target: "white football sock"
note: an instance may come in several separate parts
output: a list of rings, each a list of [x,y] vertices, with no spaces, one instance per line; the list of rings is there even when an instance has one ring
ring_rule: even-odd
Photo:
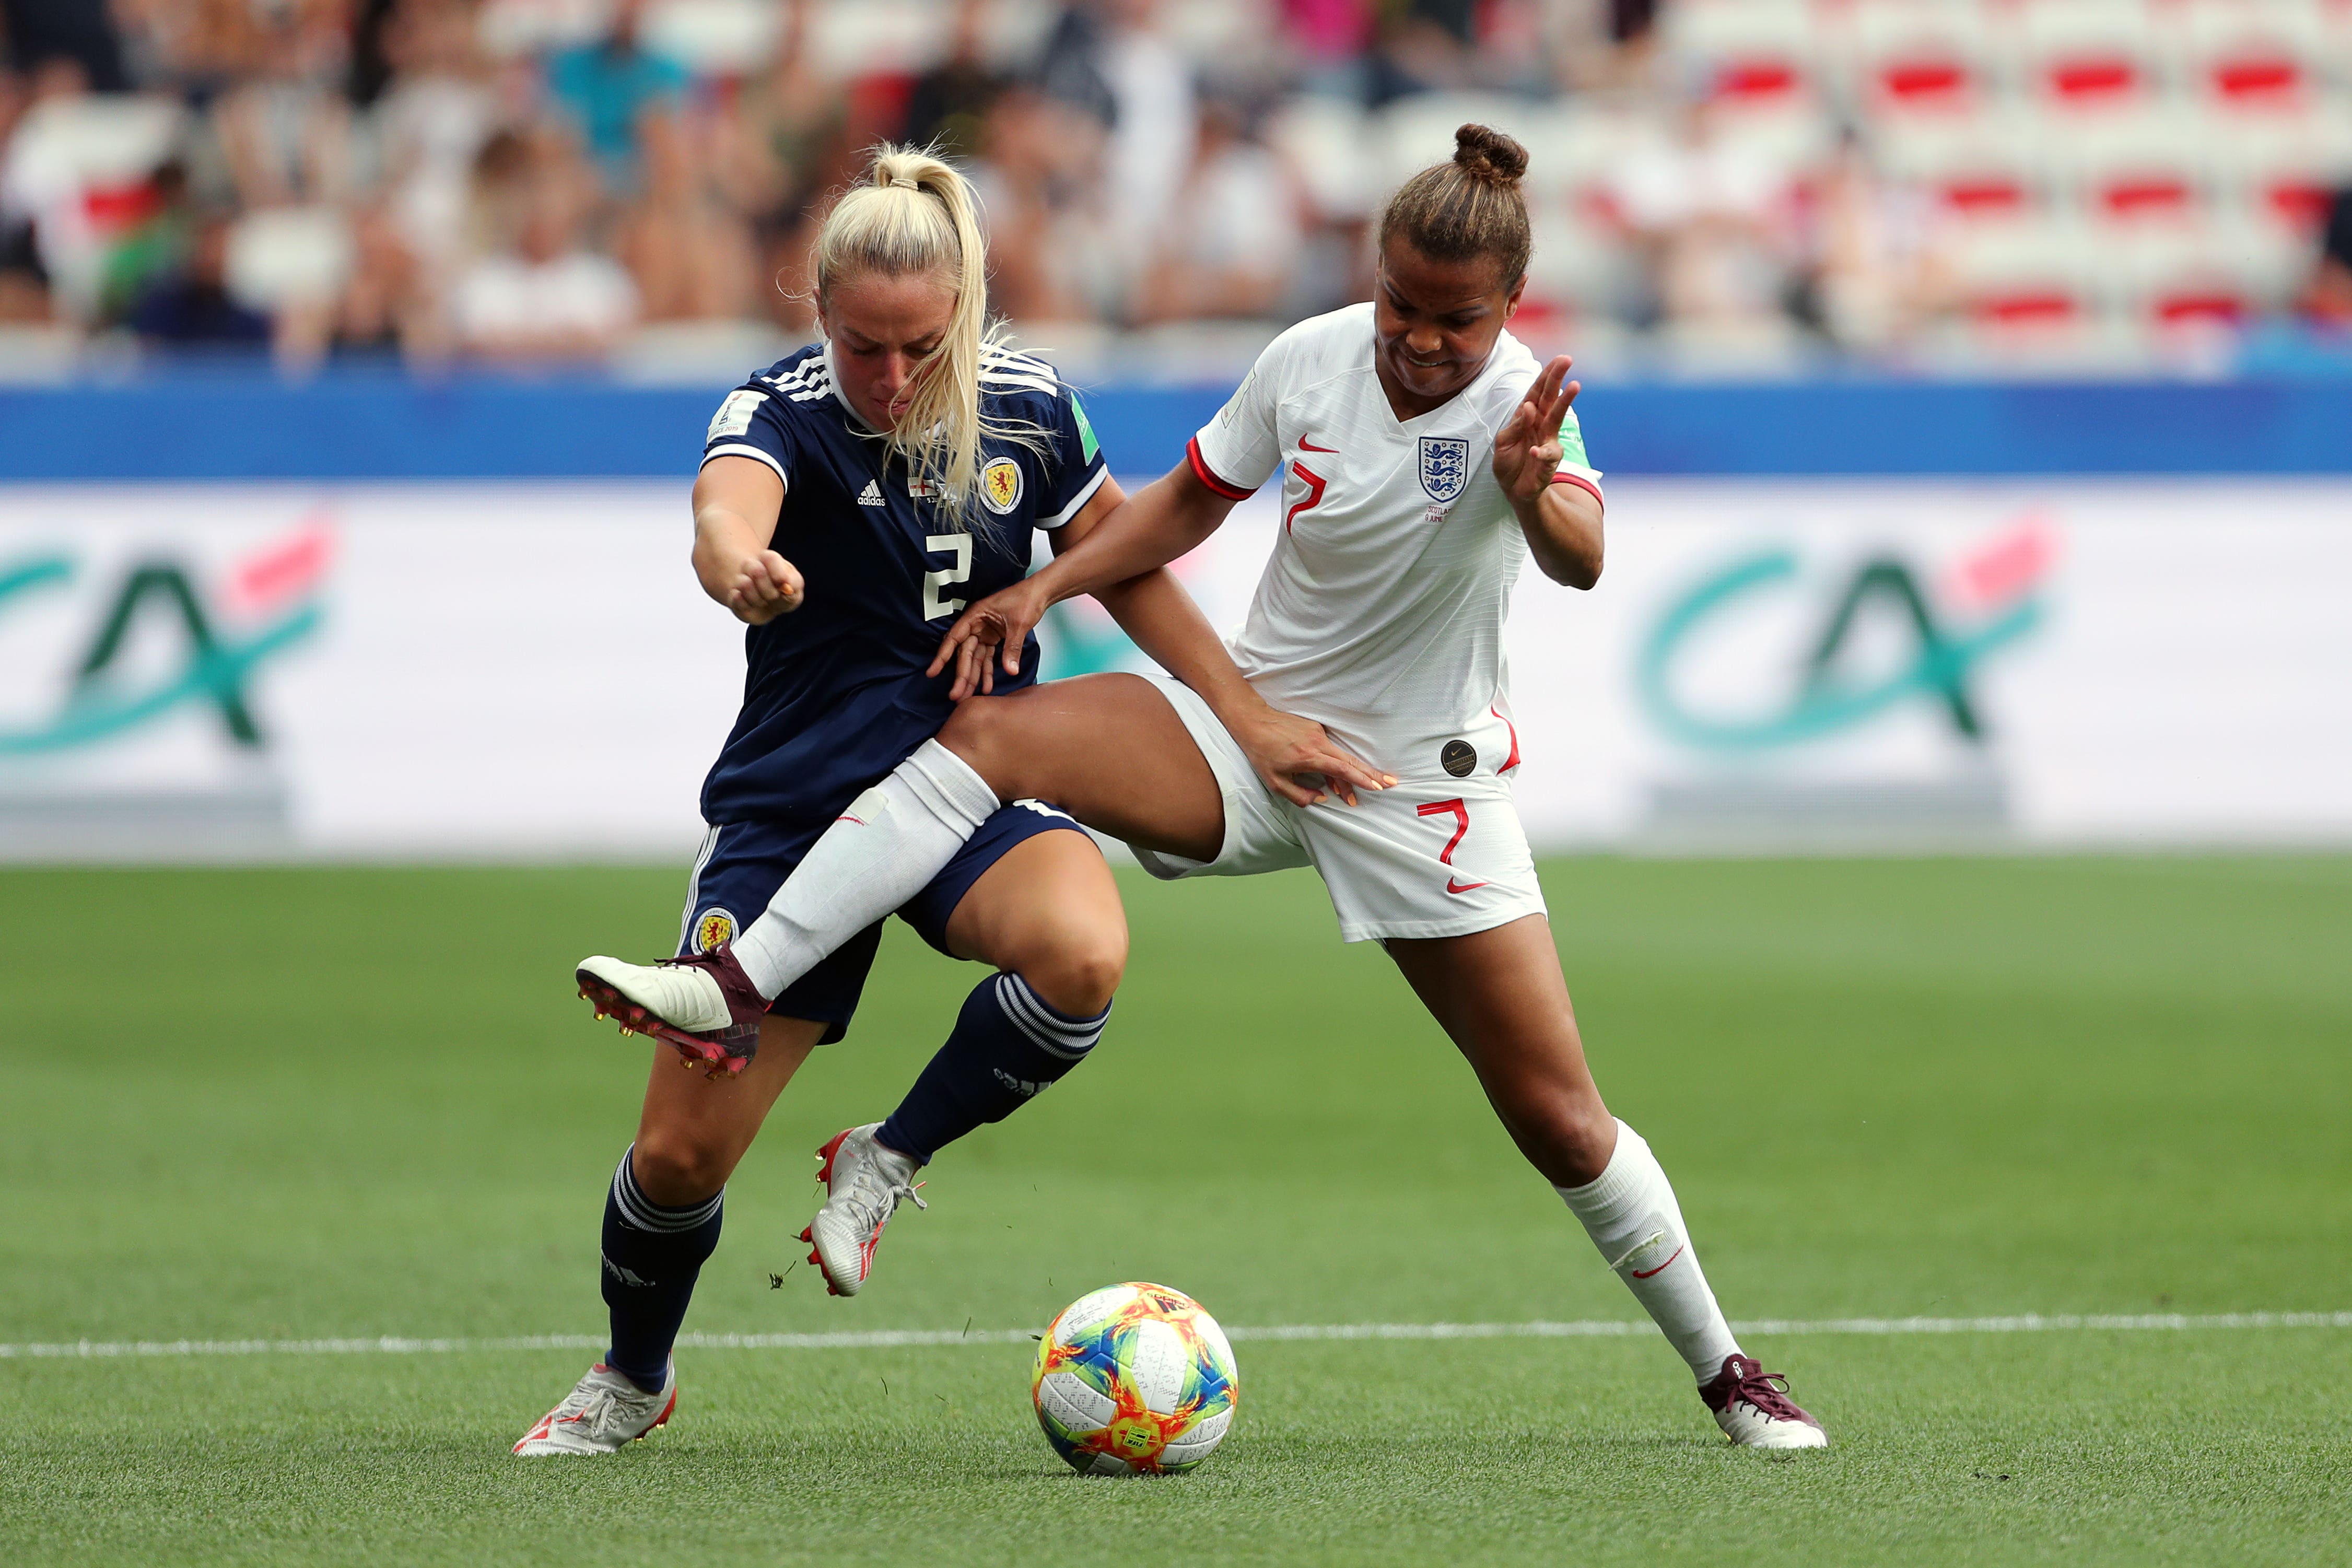
[[[1583,1225],[1604,1258],[1620,1276],[1703,1384],[1718,1375],[1724,1358],[1739,1350],[1695,1256],[1671,1184],[1644,1140],[1619,1120],[1617,1142],[1611,1161],[1600,1177],[1584,1186],[1555,1188]]]
[[[862,794],[819,839],[761,915],[735,941],[731,951],[762,996],[772,998],[862,930],[901,906],[932,880],[1001,804],[992,787],[955,753],[930,739],[881,783]]]

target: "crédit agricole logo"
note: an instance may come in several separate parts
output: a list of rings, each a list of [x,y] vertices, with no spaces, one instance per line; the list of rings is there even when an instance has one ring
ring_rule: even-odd
[[[2056,533],[2045,521],[2030,516],[1935,571],[1906,552],[1867,554],[1843,572],[1806,572],[1796,551],[1778,545],[1740,554],[1705,574],[1667,603],[1638,651],[1635,679],[1643,710],[1664,734],[1703,753],[1755,753],[1787,749],[1852,731],[1917,703],[1940,715],[1953,736],[1971,748],[1982,745],[1990,727],[1974,686],[1981,665],[2032,631],[2046,615],[2042,587],[2056,555]],[[1796,647],[1739,646],[1743,663],[1786,670],[1780,692],[1767,701],[1734,703],[1696,694],[1682,672],[1711,639],[1741,636],[1741,611],[1791,607],[1765,601],[1811,588],[1832,590],[1816,597],[1810,637]],[[1873,619],[1896,626],[1901,657],[1864,661],[1848,657],[1863,624]],[[1785,637],[1784,616],[1771,619]]]
[[[323,618],[318,593],[333,554],[332,531],[323,518],[312,517],[292,532],[232,561],[215,581],[180,553],[160,551],[133,554],[121,570],[97,579],[85,560],[67,549],[35,550],[0,557],[0,626],[53,595],[79,590],[75,614],[63,624],[79,630],[79,642],[55,649],[57,679],[44,693],[41,676],[13,692],[0,717],[0,760],[50,757],[80,752],[144,731],[193,707],[213,710],[224,740],[237,752],[257,752],[266,746],[266,731],[254,708],[250,690],[257,668],[315,633]],[[176,654],[161,661],[128,657],[135,639],[175,645]]]

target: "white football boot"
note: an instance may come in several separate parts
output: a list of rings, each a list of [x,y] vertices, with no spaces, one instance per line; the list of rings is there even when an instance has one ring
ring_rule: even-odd
[[[723,943],[709,952],[641,966],[603,954],[583,960],[574,971],[580,995],[591,1001],[599,1017],[614,1017],[625,1034],[647,1033],[666,1041],[714,1079],[742,1071],[756,1052],[761,1022],[769,1005],[734,958],[730,945]]]
[[[817,1176],[828,1188],[828,1197],[800,1238],[812,1244],[810,1258],[823,1272],[831,1294],[855,1296],[866,1279],[881,1233],[900,1203],[910,1201],[919,1209],[927,1207],[911,1178],[919,1167],[913,1159],[877,1142],[879,1122],[843,1131],[817,1152],[823,1163]]]
[[[1736,1445],[1769,1449],[1825,1448],[1830,1443],[1820,1423],[1788,1397],[1785,1376],[1765,1373],[1759,1363],[1738,1352],[1727,1357],[1717,1377],[1698,1391],[1727,1437]]]
[[[615,1452],[667,1424],[677,1405],[677,1381],[674,1364],[667,1368],[662,1389],[648,1394],[624,1374],[600,1363],[583,1377],[570,1394],[520,1439],[512,1451],[519,1456],[600,1454]]]

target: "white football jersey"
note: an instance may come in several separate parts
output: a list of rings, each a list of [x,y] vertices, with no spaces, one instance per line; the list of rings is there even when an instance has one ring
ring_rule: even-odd
[[[1297,324],[1266,348],[1240,388],[1187,449],[1197,477],[1223,495],[1244,498],[1286,464],[1276,545],[1231,654],[1270,704],[1323,723],[1375,763],[1401,775],[1425,773],[1446,741],[1508,711],[1503,630],[1510,593],[1528,553],[1523,532],[1490,468],[1494,439],[1542,368],[1529,351],[1506,331],[1477,378],[1441,407],[1400,423],[1374,369],[1373,307],[1366,302]],[[1601,494],[1572,408],[1563,424],[1560,478]]]

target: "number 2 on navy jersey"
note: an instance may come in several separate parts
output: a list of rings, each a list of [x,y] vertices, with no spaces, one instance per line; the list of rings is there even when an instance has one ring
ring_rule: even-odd
[[[960,597],[942,599],[940,590],[966,582],[971,577],[973,549],[972,539],[969,533],[931,534],[925,537],[926,553],[950,553],[954,559],[952,567],[924,574],[924,619],[928,621],[958,613],[964,607],[965,601]]]

